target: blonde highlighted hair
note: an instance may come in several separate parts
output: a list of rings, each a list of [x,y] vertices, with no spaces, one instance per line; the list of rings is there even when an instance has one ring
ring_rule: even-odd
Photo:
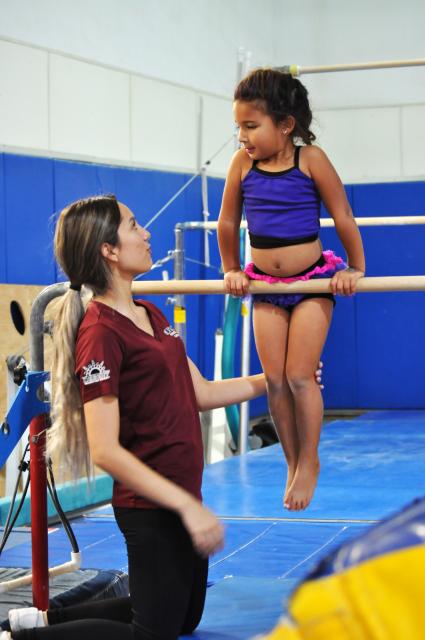
[[[59,464],[60,470],[68,469],[75,479],[82,474],[90,475],[91,465],[82,403],[80,395],[79,382],[75,374],[75,347],[79,327],[85,312],[85,303],[78,290],[69,289],[56,305],[53,335],[52,388],[51,413],[52,425],[48,432],[46,455],[53,458]],[[79,200],[66,207],[60,214],[56,227],[54,245],[56,259],[73,286],[77,289],[83,285],[91,295],[100,295],[105,293],[110,285],[110,271],[101,254],[101,244],[108,243],[114,246],[118,246],[118,229],[121,219],[120,209],[114,195],[102,195]]]

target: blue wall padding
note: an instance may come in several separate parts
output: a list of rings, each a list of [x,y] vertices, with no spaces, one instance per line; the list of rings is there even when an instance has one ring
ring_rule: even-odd
[[[353,185],[353,193],[352,206],[357,216],[389,216],[420,215],[424,215],[425,197],[425,181],[418,181],[416,182],[400,182],[377,184],[369,184]]]
[[[53,209],[54,196],[53,161],[49,159],[5,154],[4,159],[5,206],[6,222],[6,278],[8,283],[29,284],[41,284],[50,283],[55,280],[55,269],[52,253],[51,236],[49,232],[49,224]]]
[[[358,381],[359,394],[358,406],[371,408],[384,406],[390,409],[405,409],[425,407],[425,349],[424,330],[425,292],[401,292],[381,294],[377,297],[371,294],[364,294],[357,300],[358,316],[358,346],[357,357],[359,370]]]
[[[133,210],[141,223],[145,224],[189,179],[191,175],[134,168],[129,168],[0,153],[0,283],[48,284],[62,278],[52,256],[52,244],[55,216],[65,205],[78,198],[97,193],[112,192]],[[324,353],[325,407],[332,408],[423,408],[425,404],[425,344],[422,326],[425,313],[425,293],[361,294],[353,299],[339,299]],[[362,228],[369,276],[425,274],[423,253],[425,226]],[[425,181],[392,183],[351,185],[345,187],[348,199],[356,216],[425,215]],[[188,352],[206,377],[212,377],[214,366],[214,334],[223,321],[224,296],[186,296]],[[154,260],[165,257],[174,246],[174,227],[177,222],[202,219],[201,182],[199,176],[150,227]],[[199,264],[205,261],[203,231],[186,231],[185,236],[186,257],[199,262],[185,261],[185,276],[189,279],[220,279],[220,259],[215,233],[210,236],[210,268]],[[218,218],[224,180],[208,178],[209,208],[213,220]],[[324,246],[345,257],[345,253],[333,229],[323,229],[321,235]],[[151,296],[169,319],[173,323],[172,305],[166,305],[167,296]],[[161,279],[163,268],[173,277],[173,266],[171,261],[147,275],[148,279]],[[265,397],[252,402],[251,415],[265,413],[267,405]],[[251,347],[252,372],[260,371],[253,337]],[[235,375],[240,371],[240,348],[235,356]],[[240,344],[240,326],[235,343]]]
[[[323,356],[325,363],[324,379],[325,383],[324,397],[326,408],[354,407],[359,408],[423,408],[425,404],[425,342],[422,338],[423,317],[425,312],[425,292],[362,294],[352,300],[338,299],[329,335]],[[425,274],[425,261],[423,257],[423,246],[425,239],[425,226],[399,226],[395,227],[362,227],[361,231],[367,260],[367,275],[374,276]],[[321,233],[323,244],[344,256],[342,247],[334,229],[324,229]],[[373,185],[353,186],[354,198],[358,188],[362,190]],[[418,199],[415,213],[420,214],[423,203]],[[376,185],[383,199],[382,185]],[[415,193],[422,197],[421,189],[415,189]],[[391,191],[392,196],[395,185],[391,184]],[[351,311],[346,310],[351,303]],[[404,192],[405,182],[401,186]]]

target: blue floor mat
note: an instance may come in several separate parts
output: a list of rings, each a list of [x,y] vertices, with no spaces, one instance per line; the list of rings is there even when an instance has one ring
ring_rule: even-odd
[[[290,513],[282,508],[282,494],[285,477],[285,466],[280,447],[276,445],[208,466],[205,471],[203,488],[204,500],[209,507],[222,517],[226,528],[226,547],[210,561],[210,581],[205,612],[200,627],[191,638],[205,640],[245,639],[270,630],[284,610],[284,602],[294,587],[321,558],[336,547],[364,532],[372,523],[395,512],[415,498],[425,494],[425,412],[416,411],[388,412],[368,412],[355,419],[333,421],[324,428],[320,447],[321,469],[318,488],[311,505],[305,512]],[[73,521],[73,527],[83,553],[83,568],[126,569],[127,560],[124,546],[110,506],[90,510],[83,516]],[[31,566],[30,543],[16,539],[2,554],[2,566]],[[49,556],[51,565],[66,561],[70,553],[69,544],[62,529],[57,527],[49,533]]]
[[[368,414],[352,420],[339,420],[330,423],[324,428],[320,448],[321,472],[317,489],[311,505],[302,515],[302,519],[349,520],[378,520],[390,514],[425,491],[424,487],[425,469],[425,412],[400,412],[398,419],[391,412],[380,412],[372,418],[367,419]],[[204,499],[211,508],[222,516],[262,516],[295,519],[300,518],[300,512],[287,513],[281,507],[285,473],[285,465],[279,444],[207,467],[204,478]]]

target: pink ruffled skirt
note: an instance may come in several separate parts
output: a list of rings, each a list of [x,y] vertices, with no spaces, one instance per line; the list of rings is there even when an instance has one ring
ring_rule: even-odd
[[[322,254],[318,261],[302,272],[288,277],[275,277],[260,271],[253,263],[249,263],[245,268],[245,272],[250,279],[265,281],[271,283],[276,283],[280,282],[289,283],[297,281],[304,281],[321,278],[331,278],[336,272],[347,268],[347,266],[340,256],[336,256],[332,250],[325,250]],[[314,294],[253,294],[253,302],[267,302],[289,310],[306,298],[312,298],[322,297],[331,299],[335,305],[335,299],[332,293]]]

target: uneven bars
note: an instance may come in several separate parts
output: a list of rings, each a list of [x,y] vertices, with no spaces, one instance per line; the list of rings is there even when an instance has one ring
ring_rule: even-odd
[[[276,67],[276,69],[285,73],[289,73],[293,76],[298,76],[304,74],[308,74],[364,70],[408,67],[421,66],[425,66],[425,59],[412,59],[408,60],[382,61],[360,63],[341,64],[314,66],[301,66],[294,64]]]
[[[425,216],[417,215],[418,216],[363,217],[357,217],[355,220],[358,226],[393,226],[416,225],[421,225],[425,224]],[[177,223],[177,227],[185,230],[202,229],[206,229],[213,230],[217,229],[218,221],[212,221],[204,222],[200,221],[193,222]],[[331,218],[323,218],[319,221],[322,228],[326,228],[335,226],[334,220]],[[247,228],[247,221],[241,221],[240,228]]]
[[[223,280],[177,280],[157,281],[139,280],[132,283],[132,294],[226,294]],[[406,276],[367,277],[360,279],[357,283],[357,292],[378,292],[425,291],[425,275]],[[330,278],[299,282],[299,281],[288,284],[282,283],[270,284],[259,281],[250,281],[249,290],[250,294],[263,293],[330,293]]]

